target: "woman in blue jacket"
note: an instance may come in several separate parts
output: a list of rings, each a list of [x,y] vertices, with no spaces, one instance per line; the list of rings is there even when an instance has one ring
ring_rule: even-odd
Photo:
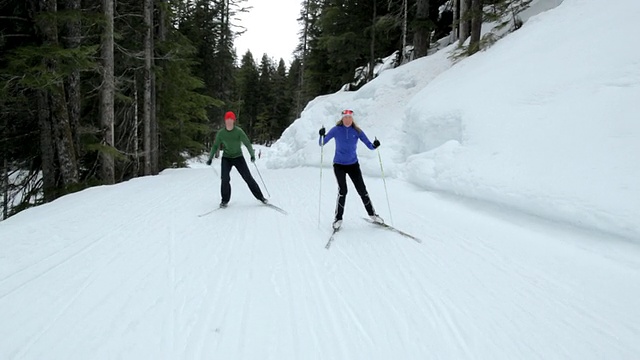
[[[334,172],[338,185],[339,189],[335,212],[335,218],[333,224],[333,229],[339,229],[342,223],[347,190],[346,175],[349,175],[355,187],[363,202],[365,208],[371,219],[375,222],[384,223],[383,219],[376,214],[368,194],[359,165],[356,150],[358,140],[362,141],[369,149],[373,150],[380,146],[380,142],[376,139],[372,144],[365,134],[353,121],[353,110],[344,110],[340,121],[327,133],[324,127],[319,130],[319,144],[322,146],[327,143],[332,139],[336,141],[335,153],[333,161]]]

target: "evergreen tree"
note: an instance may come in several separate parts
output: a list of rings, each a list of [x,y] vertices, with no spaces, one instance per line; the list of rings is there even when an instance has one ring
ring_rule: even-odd
[[[79,160],[81,155],[80,136],[80,129],[82,102],[81,75],[79,68],[73,68],[65,81],[66,96],[68,105],[70,125],[74,142],[75,144],[76,156]],[[79,48],[82,42],[82,25],[81,0],[64,0],[61,5],[67,21],[63,25],[63,29],[61,39],[64,47],[68,49],[75,49]]]
[[[258,95],[258,101],[257,108],[258,116],[257,121],[253,130],[254,134],[253,140],[263,144],[271,140],[271,133],[275,127],[275,116],[274,107],[276,99],[274,93],[273,78],[275,70],[271,61],[267,54],[263,54],[260,65],[257,91]]]
[[[317,74],[313,72],[310,80],[321,83],[320,89],[324,93],[332,92],[339,89],[345,84],[352,82],[354,78],[354,72],[357,67],[367,63],[369,56],[369,40],[363,31],[371,26],[372,5],[367,2],[363,4],[353,0],[346,1],[328,0],[322,11],[319,22],[321,33],[316,42],[311,43],[316,46],[309,55],[316,60],[320,60],[326,63],[327,70]],[[310,60],[310,66],[316,65]]]
[[[509,26],[511,31],[519,29],[522,25],[522,21],[519,17],[518,14],[528,8],[533,0],[483,0],[485,5],[490,5],[485,12],[484,15],[487,21],[497,22],[499,23],[495,30],[501,30]]]
[[[64,80],[64,73],[58,53],[61,49],[59,42],[57,19],[57,0],[40,0],[35,24],[42,35],[42,47],[50,52],[43,57],[41,63],[43,70],[50,74],[49,81],[38,92],[38,108],[41,118],[42,128],[51,135],[53,142],[52,147],[43,148],[43,152],[55,152],[55,158],[58,164],[63,186],[68,187],[77,184],[79,180],[77,159],[70,125],[65,93]]]
[[[19,49],[34,49],[39,45],[33,24],[33,2],[15,1],[0,4],[0,73],[0,145],[2,173],[2,210],[4,218],[33,202],[38,201],[35,193],[30,188],[31,180],[37,176],[40,165],[38,124],[35,110],[33,106],[36,100],[34,86],[29,86],[33,81],[24,81],[33,77],[28,74],[20,74],[27,67],[39,67],[34,51],[19,51]],[[55,190],[55,178],[50,176],[46,179],[48,187],[47,196],[53,197]],[[22,203],[12,205],[17,191],[22,193]],[[30,61],[32,65],[27,65],[25,61]],[[19,171],[23,172],[25,176],[20,176]],[[10,175],[13,182],[9,181]]]
[[[480,50],[480,40],[482,23],[483,15],[482,7],[483,3],[482,0],[472,0],[471,5],[471,27],[469,48],[468,52],[470,56],[471,55]]]
[[[290,66],[287,78],[287,85],[290,90],[291,94],[292,107],[291,108],[290,117],[294,119],[300,116],[303,106],[308,101],[303,94],[303,69],[302,62],[299,58],[295,57]]]
[[[454,18],[454,24],[459,24],[461,37],[459,38],[460,52],[456,57],[464,55],[471,55],[476,52],[496,41],[510,31],[516,30],[522,25],[522,21],[519,17],[518,14],[530,6],[531,0],[459,0],[460,12],[459,20]],[[486,34],[481,38],[481,28],[483,20],[499,24],[492,31]],[[466,39],[461,36],[466,35],[471,37],[470,42],[468,46],[462,46]],[[463,32],[467,29],[468,27],[468,33]],[[510,28],[505,31],[508,26]]]
[[[202,143],[210,136],[207,109],[223,104],[207,95],[203,80],[193,74],[203,69],[203,60],[190,40],[181,34],[194,29],[181,25],[189,22],[178,14],[189,15],[196,5],[204,5],[205,1],[158,0],[143,2],[135,0],[105,1],[101,3],[82,3],[78,0],[4,0],[0,5],[0,95],[0,141],[2,172],[0,176],[3,216],[42,201],[50,201],[63,194],[92,184],[116,182],[142,174],[141,159],[151,159],[151,174],[169,166],[181,166],[185,152],[195,154],[203,149]],[[143,133],[142,118],[152,119],[149,125],[151,156],[142,156]],[[197,40],[211,38],[214,45],[220,45],[220,27],[214,24],[211,32],[201,31]],[[226,61],[227,77],[234,75],[233,56],[228,55]],[[11,198],[18,191],[22,197],[23,205],[11,205]],[[115,4],[112,31],[110,24],[111,12],[107,7]],[[111,171],[103,172],[109,162],[103,159],[112,159]],[[112,100],[105,102],[103,96],[110,93]],[[221,6],[224,2],[218,1],[209,5]],[[105,115],[111,120],[101,121]],[[217,46],[215,54],[222,52]],[[229,21],[227,27],[234,28]]]
[[[114,30],[113,26],[114,20],[114,4],[113,0],[103,0],[102,4],[105,18],[105,24],[102,37],[101,52],[103,62],[102,81],[102,86],[100,90],[100,111],[104,145],[112,149],[115,144],[114,137],[115,108],[114,107],[115,85],[114,70]],[[101,177],[104,183],[112,185],[115,181],[115,165],[113,152],[109,151],[102,151],[100,155],[101,163]]]
[[[273,75],[272,84],[272,89],[274,97],[273,114],[274,120],[273,129],[270,135],[270,140],[274,140],[278,138],[291,123],[295,118],[292,114],[292,110],[294,109],[292,91],[293,88],[290,81],[289,81],[284,60],[280,59],[278,63],[278,67]]]
[[[318,1],[310,0],[303,5],[301,21],[305,30],[303,39],[304,45],[299,45],[299,50],[306,48],[302,74],[302,91],[306,93],[306,98],[311,98],[318,95],[336,91],[347,84],[363,85],[356,82],[356,69],[366,66],[369,80],[373,77],[372,70],[380,58],[388,56],[402,47],[402,25],[403,3],[396,1],[381,2],[375,1],[362,2],[355,0],[342,1],[334,0]]]
[[[202,94],[200,90],[204,87],[204,82],[191,74],[191,68],[196,65],[193,56],[197,51],[180,32],[173,30],[168,33],[166,41],[159,44],[160,51],[168,59],[158,71],[158,87],[163,90],[158,92],[158,119],[160,128],[161,150],[161,161],[160,166],[164,168],[169,167],[184,166],[183,151],[192,156],[199,154],[204,149],[203,145],[210,138],[209,121],[206,110],[212,106],[222,107],[221,101]]]
[[[290,81],[295,81],[291,88],[295,90],[295,117],[299,116],[305,104],[313,98],[313,92],[307,91],[308,85],[306,82],[307,74],[307,65],[310,59],[310,52],[312,47],[311,42],[318,38],[320,34],[318,23],[322,8],[322,1],[318,0],[303,0],[299,19],[297,19],[302,29],[300,33],[299,43],[296,48],[294,61],[291,65],[290,74]]]
[[[238,105],[238,110],[237,114],[239,123],[247,134],[250,139],[253,139],[254,133],[253,126],[257,123],[259,112],[259,107],[260,95],[258,91],[259,73],[255,61],[251,52],[247,51],[243,56],[241,62],[237,75],[237,95],[236,102]]]
[[[437,33],[438,29],[439,11],[439,7],[445,4],[445,1],[441,0],[417,0],[416,7],[415,18],[412,23],[413,32],[414,54],[414,58],[418,58],[427,55],[432,39],[432,34],[436,31],[436,40],[438,35]]]

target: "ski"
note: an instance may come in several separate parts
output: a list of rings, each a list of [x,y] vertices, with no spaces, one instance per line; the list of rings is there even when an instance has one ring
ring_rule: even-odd
[[[336,234],[339,230],[339,228],[337,229],[333,229],[333,231],[325,247],[327,249],[329,249],[331,244],[334,239]]]
[[[273,209],[283,214],[288,215],[287,211],[277,206],[270,203],[264,203],[264,205]]]
[[[378,223],[366,218],[362,219],[370,223],[384,228],[391,231],[413,240],[419,243],[422,243],[422,240],[412,235],[398,229],[392,226],[385,223]]]
[[[265,203],[267,204],[262,204],[273,209],[283,214],[288,215],[287,211],[277,206],[270,203]],[[227,207],[229,205],[224,205],[226,206],[221,206],[219,207],[202,214],[199,214],[198,217],[203,217],[212,213],[216,211]]]
[[[223,208],[224,207],[217,207],[219,208],[214,208],[214,209],[202,214],[199,214],[198,217],[203,217],[212,213]]]

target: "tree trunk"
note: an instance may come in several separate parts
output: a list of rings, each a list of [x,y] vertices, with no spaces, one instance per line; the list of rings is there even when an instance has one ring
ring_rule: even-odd
[[[152,82],[152,88],[154,89],[152,109],[153,118],[152,120],[154,137],[153,135],[154,142],[153,147],[156,150],[152,153],[156,155],[152,157],[154,171],[156,175],[159,171],[160,141],[159,126],[157,115],[161,113],[161,111],[157,102],[158,94],[162,94],[163,89],[161,87],[156,81],[156,75],[154,71]],[[165,6],[166,4],[166,0],[157,0],[159,4],[158,9],[158,25],[157,38],[160,43],[166,41],[167,31],[167,14]],[[155,65],[162,66],[162,62]],[[154,46],[154,52],[155,50],[155,43]]]
[[[377,0],[374,0],[373,8],[372,23],[371,35],[370,50],[370,56],[369,69],[367,77],[367,82],[371,81],[374,77],[375,57],[375,29],[377,13]]]
[[[103,0],[103,10],[106,21],[102,39],[101,53],[103,62],[103,80],[100,97],[100,107],[101,123],[103,134],[103,144],[113,150],[115,144],[114,135],[114,96],[115,90],[114,67],[114,0]],[[101,177],[104,184],[111,184],[115,183],[115,167],[114,158],[111,151],[100,151],[101,173]]]
[[[44,201],[49,202],[56,198],[56,183],[55,160],[55,151],[53,143],[53,134],[51,124],[51,119],[46,92],[43,90],[37,90],[37,97],[38,121],[40,137],[40,146]]]
[[[2,218],[4,219],[8,218],[9,212],[8,202],[9,198],[9,182],[8,175],[9,171],[8,166],[8,161],[7,154],[8,156],[7,147],[7,143],[5,140],[1,157],[3,166],[2,171],[2,214],[3,214]],[[4,117],[4,128],[7,129],[7,117]]]
[[[52,113],[54,121],[53,124],[53,130],[58,162],[64,187],[79,183],[79,176],[77,162],[75,155],[74,146],[71,133],[64,93],[64,87],[61,83],[49,96]]]
[[[63,81],[56,80],[48,87],[49,97],[49,102],[51,113],[51,120],[54,143],[56,149],[59,168],[64,187],[78,183],[79,179],[77,163],[71,131]],[[57,5],[56,0],[40,0],[40,10],[47,15],[39,17],[38,24],[42,34],[44,46],[54,47],[58,45],[58,31],[55,17],[51,16],[57,12]],[[57,60],[52,57],[45,57],[44,62],[46,68],[49,74],[54,74],[58,73],[58,67]]]
[[[304,87],[304,75],[306,64],[307,59],[309,30],[310,22],[309,18],[310,8],[310,0],[305,0],[304,5],[305,9],[303,19],[304,23],[304,27],[302,37],[302,51],[300,65],[298,84],[298,88],[296,104],[296,117],[300,117],[301,113],[303,109],[302,102]]]
[[[8,193],[8,189],[9,185],[8,180],[8,162],[7,158],[3,155],[3,169],[4,167],[3,176],[3,182],[2,180],[3,186],[3,219],[4,219],[8,218],[9,214],[8,201],[9,194]]]
[[[133,115],[133,122],[134,126],[133,135],[133,146],[135,157],[134,170],[134,174],[139,177],[140,171],[140,158],[139,129],[139,123],[140,125],[139,116],[139,101],[138,78],[135,72],[134,74],[134,79],[133,83],[134,89],[133,93],[134,99],[133,103],[134,109],[132,113]]]
[[[468,52],[470,56],[480,50],[480,41],[482,25],[482,0],[472,0],[471,9],[471,27],[470,42]]]
[[[75,144],[75,156],[80,159],[80,129],[81,107],[81,78],[79,70],[74,69],[65,81],[65,86],[69,115],[69,119],[73,140]],[[81,7],[80,0],[65,0],[65,10],[74,12],[72,16],[65,24],[65,34],[63,37],[64,46],[69,49],[74,49],[79,47],[81,43],[81,21],[79,20]]]
[[[419,58],[427,55],[430,41],[430,34],[431,30],[428,24],[428,20],[429,0],[418,0],[416,10],[416,18],[415,20],[417,24],[414,30],[414,58]]]
[[[159,4],[158,8],[159,8],[158,31],[158,41],[162,42],[166,41],[168,29],[167,22],[168,24],[168,15],[166,7],[167,7],[167,0],[158,0]]]
[[[144,134],[143,138],[144,150],[144,175],[152,175],[152,159],[151,154],[152,150],[151,111],[151,41],[152,34],[151,13],[151,0],[144,0],[144,6],[143,10],[144,16],[144,23],[146,27],[144,42],[144,81],[143,88],[143,128]]]
[[[459,42],[459,46],[462,46],[470,34],[470,24],[469,20],[470,4],[470,0],[460,0],[460,29]]]
[[[401,65],[411,60],[406,58],[408,53],[407,48],[407,43],[408,21],[408,0],[403,0],[403,10],[402,33],[402,46],[401,61]]]
[[[151,160],[152,174],[155,175],[159,173],[159,139],[158,128],[156,103],[157,93],[157,87],[155,71],[151,68],[151,105],[150,110],[151,122],[150,120],[151,128]],[[152,65],[153,67],[153,60]]]
[[[457,40],[458,40],[460,31],[459,32],[460,26],[459,18],[460,6],[460,0],[454,0],[453,10],[452,29],[450,41],[451,44]]]

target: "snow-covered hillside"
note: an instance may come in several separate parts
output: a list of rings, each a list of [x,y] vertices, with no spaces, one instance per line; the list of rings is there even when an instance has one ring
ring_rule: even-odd
[[[453,65],[447,54],[453,47],[385,73],[355,93],[341,92],[315,99],[274,146],[270,167],[277,168],[304,165],[319,166],[320,150],[317,146],[317,128],[334,124],[342,108],[353,108],[356,113],[355,119],[369,136],[380,138],[385,175],[407,180],[421,187],[498,203],[540,216],[640,240],[640,170],[636,158],[640,150],[640,49],[627,41],[627,35],[636,32],[635,20],[640,16],[640,1],[565,0],[560,6],[530,18],[521,29],[508,36],[486,51]],[[361,164],[368,175],[381,176],[381,171],[375,154],[362,149]],[[547,9],[538,3],[537,9]]]
[[[235,171],[232,175],[233,192],[230,207],[199,218],[219,202],[219,179],[211,168],[168,170],[158,176],[135,179],[122,184],[89,189],[20,213],[0,224],[0,359],[291,359],[574,359],[636,359],[640,354],[640,308],[636,305],[640,292],[640,248],[634,244],[467,201],[423,191],[398,180],[387,180],[396,226],[423,239],[422,245],[362,221],[364,210],[356,194],[348,197],[343,227],[329,250],[324,249],[330,233],[335,184],[331,176],[324,176],[321,224],[318,228],[318,168],[266,169],[258,162],[273,201],[290,212],[286,216],[257,202]],[[365,179],[379,213],[387,213],[382,179]]]

